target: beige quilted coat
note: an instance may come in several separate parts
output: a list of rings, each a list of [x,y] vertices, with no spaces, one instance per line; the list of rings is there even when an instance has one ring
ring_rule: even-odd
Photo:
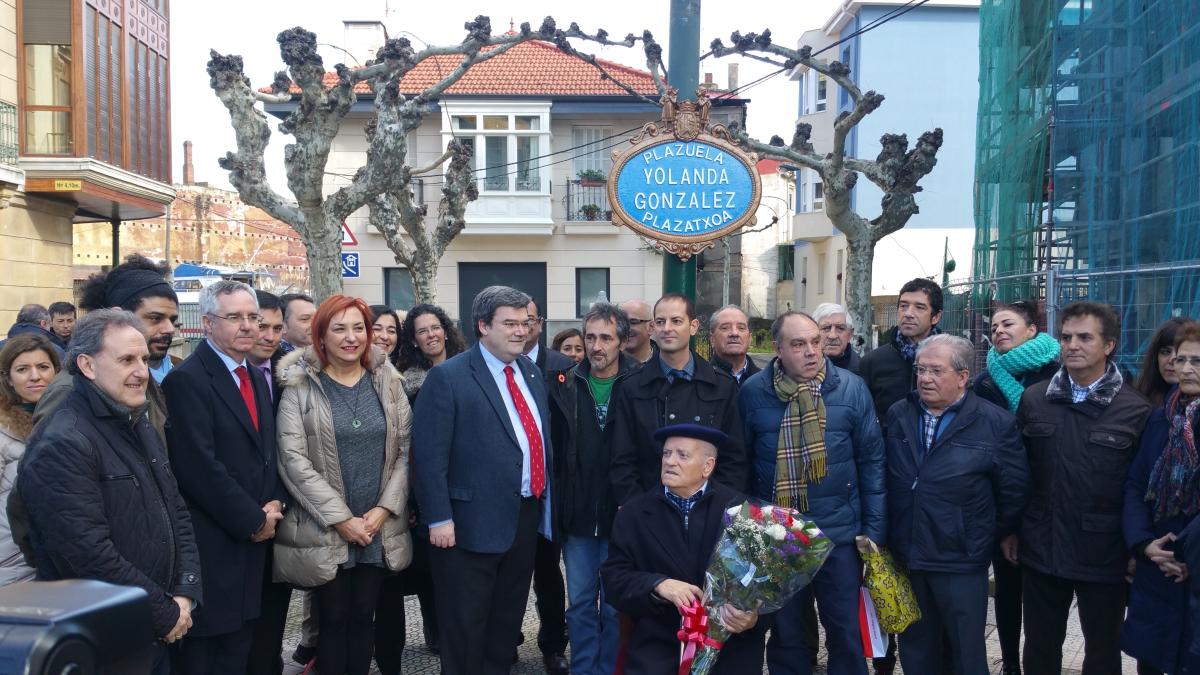
[[[347,543],[332,526],[357,515],[346,505],[330,405],[319,379],[320,363],[311,347],[289,353],[276,366],[276,382],[284,387],[277,417],[279,474],[292,499],[284,518],[278,523],[274,547],[274,579],[310,589],[331,581],[348,556]],[[412,414],[400,377],[379,349],[372,346],[368,371],[387,418],[386,446],[379,450],[385,453],[381,493],[378,504],[392,513],[382,527],[384,555],[388,569],[394,572],[404,569],[411,561],[411,538],[408,530],[409,460]]]

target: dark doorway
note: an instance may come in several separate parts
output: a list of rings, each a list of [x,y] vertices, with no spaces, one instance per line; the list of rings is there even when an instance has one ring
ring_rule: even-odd
[[[546,303],[546,263],[459,263],[458,268],[460,323],[464,335],[472,345],[476,340],[471,318],[471,309],[474,298],[482,289],[492,285],[506,285],[525,292],[534,298],[543,316],[547,314]],[[544,347],[546,340],[545,330],[539,340]]]

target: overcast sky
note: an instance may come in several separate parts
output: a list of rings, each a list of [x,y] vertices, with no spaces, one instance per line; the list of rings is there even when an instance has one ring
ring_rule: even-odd
[[[407,30],[418,48],[422,41],[440,45],[457,44],[465,34],[462,24],[480,14],[491,16],[494,33],[506,31],[511,18],[518,25],[526,20],[536,28],[548,13],[563,27],[574,21],[590,33],[600,26],[616,37],[649,29],[667,50],[670,0],[605,0],[583,3],[542,0],[511,0],[502,3],[465,0],[444,4],[435,0],[205,0],[177,0],[171,4],[171,71],[174,181],[182,182],[182,142],[190,139],[194,145],[196,179],[228,188],[227,173],[216,164],[217,158],[235,147],[228,114],[210,89],[205,67],[210,49],[243,56],[246,73],[255,87],[269,85],[274,72],[282,68],[275,36],[284,29],[299,25],[317,33],[318,43],[343,44],[342,20],[382,20],[393,38]],[[731,30],[760,32],[770,26],[775,42],[795,46],[802,32],[822,26],[840,0],[807,0],[785,3],[756,0],[707,0],[702,3],[701,48],[719,36],[727,42]],[[776,133],[788,139],[797,111],[797,85],[783,73],[749,90],[749,131],[763,140]],[[281,150],[292,138],[278,133],[275,119],[271,117],[273,133],[267,159],[268,177],[280,192],[285,190]],[[644,69],[642,51],[577,42],[581,51]],[[771,66],[740,58],[740,82],[743,86],[772,71]],[[725,86],[728,59],[704,61],[702,71],[712,72],[718,85]],[[333,47],[320,48],[328,68],[349,58]]]

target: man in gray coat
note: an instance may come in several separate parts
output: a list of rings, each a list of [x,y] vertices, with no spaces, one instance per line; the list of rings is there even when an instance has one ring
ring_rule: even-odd
[[[455,648],[442,651],[442,672],[448,675],[498,675],[510,672],[532,575],[537,534],[549,535],[551,462],[549,408],[544,380],[530,360],[521,358],[530,327],[528,313],[529,295],[508,287],[494,285],[481,291],[472,304],[472,322],[479,341],[473,348],[429,370],[414,418],[426,421],[414,426],[412,453],[416,494],[422,519],[428,524],[440,634],[459,636]]]

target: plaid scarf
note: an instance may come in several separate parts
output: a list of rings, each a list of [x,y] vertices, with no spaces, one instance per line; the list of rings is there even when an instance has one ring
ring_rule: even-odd
[[[827,473],[825,440],[826,412],[820,390],[827,373],[825,362],[813,379],[801,383],[785,374],[777,357],[773,365],[775,395],[788,405],[781,423],[777,446],[775,498],[777,504],[786,508],[794,508],[803,513],[808,511],[808,483],[818,483]]]
[[[1195,434],[1197,415],[1200,410],[1200,397],[1184,402],[1180,391],[1177,387],[1170,396],[1166,405],[1167,415],[1170,421],[1170,431],[1166,446],[1152,469],[1145,500],[1153,506],[1155,523],[1180,514],[1191,516],[1200,511],[1200,495],[1195,478],[1200,462],[1196,447]]]
[[[913,341],[901,334],[898,326],[894,329],[893,340],[895,346],[901,354],[904,359],[911,365],[915,362],[917,348],[920,341]],[[941,332],[936,324],[931,327],[930,331],[926,338],[935,335]]]

